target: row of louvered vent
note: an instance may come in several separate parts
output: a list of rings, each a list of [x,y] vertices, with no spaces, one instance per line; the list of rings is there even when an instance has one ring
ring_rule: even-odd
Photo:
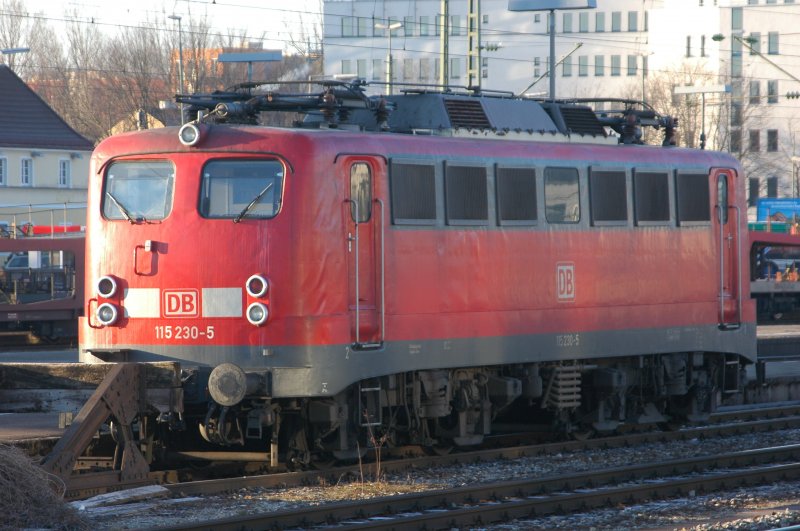
[[[444,99],[445,108],[453,128],[480,129],[492,129],[493,126],[485,114],[481,101],[477,100],[455,99]],[[568,132],[574,134],[605,136],[605,130],[590,107],[563,105],[558,107]],[[545,109],[551,114],[555,112],[553,107]],[[495,129],[502,126],[494,126]]]

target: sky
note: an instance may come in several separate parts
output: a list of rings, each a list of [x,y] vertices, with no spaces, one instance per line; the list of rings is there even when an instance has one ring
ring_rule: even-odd
[[[148,20],[164,19],[168,14],[182,16],[181,23],[185,29],[191,16],[200,16],[207,12],[209,22],[216,33],[227,34],[231,28],[239,35],[244,29],[252,40],[265,36],[263,48],[268,49],[284,49],[291,36],[298,38],[301,33],[301,25],[305,25],[307,33],[314,25],[321,26],[321,0],[28,0],[24,0],[25,8],[32,13],[42,12],[51,24],[57,25],[66,12],[77,12],[79,19],[101,24],[112,32],[119,26],[132,25]],[[177,22],[167,19],[171,25]]]

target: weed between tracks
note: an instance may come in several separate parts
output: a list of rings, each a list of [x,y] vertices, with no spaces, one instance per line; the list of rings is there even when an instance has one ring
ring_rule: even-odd
[[[63,500],[64,486],[60,479],[45,472],[37,466],[32,461],[24,452],[17,448],[0,444],[0,529],[41,528],[71,530],[83,530],[91,528],[74,510],[67,506]]]

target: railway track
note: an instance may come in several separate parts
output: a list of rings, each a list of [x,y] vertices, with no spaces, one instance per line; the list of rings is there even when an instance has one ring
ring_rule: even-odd
[[[747,411],[746,415],[766,417],[753,420],[725,423],[665,432],[636,433],[578,441],[568,441],[484,449],[465,452],[456,452],[443,456],[420,456],[409,458],[382,456],[381,468],[382,472],[399,474],[410,471],[443,466],[516,459],[592,450],[631,447],[652,443],[699,439],[706,440],[720,437],[800,428],[799,404],[785,407],[775,407]],[[367,462],[362,465],[337,466],[326,470],[312,470],[296,472],[281,472],[215,479],[197,479],[208,471],[200,470],[169,470],[150,473],[148,477],[124,485],[123,489],[148,484],[161,484],[177,495],[208,495],[248,488],[272,488],[282,486],[292,487],[333,481],[345,475],[358,475],[374,469],[374,463]],[[119,478],[113,471],[74,476],[64,497],[69,500],[78,500],[102,493],[120,489]],[[736,413],[732,411],[719,416],[718,420],[730,419]],[[395,449],[397,455],[409,455],[409,449]],[[263,463],[256,463],[254,467],[263,467]],[[103,466],[99,460],[95,465]]]
[[[378,498],[222,519],[213,521],[160,528],[169,530],[198,529],[226,530],[316,528],[334,527],[341,529],[428,529],[481,526],[496,522],[624,504],[701,492],[708,492],[800,478],[800,444],[685,459],[665,461],[543,478],[532,478],[483,484],[460,488]]]

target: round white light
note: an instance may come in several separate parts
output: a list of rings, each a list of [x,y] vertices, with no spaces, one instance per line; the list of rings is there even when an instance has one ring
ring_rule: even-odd
[[[100,305],[97,309],[96,314],[98,321],[105,326],[110,326],[116,322],[119,314],[117,308],[113,304],[105,303]]]
[[[110,298],[116,293],[117,289],[117,282],[113,277],[109,276],[104,276],[97,280],[96,286],[96,290],[99,295],[105,298]]]
[[[200,142],[201,138],[201,132],[199,127],[192,123],[187,123],[180,128],[179,133],[179,139],[182,144],[189,147],[193,146]]]
[[[260,326],[266,322],[270,313],[264,303],[256,302],[249,305],[247,309],[247,318],[250,323],[256,326]]]
[[[246,285],[246,290],[248,294],[252,297],[262,297],[267,291],[269,286],[268,282],[265,278],[258,274],[254,274],[247,280]]]

